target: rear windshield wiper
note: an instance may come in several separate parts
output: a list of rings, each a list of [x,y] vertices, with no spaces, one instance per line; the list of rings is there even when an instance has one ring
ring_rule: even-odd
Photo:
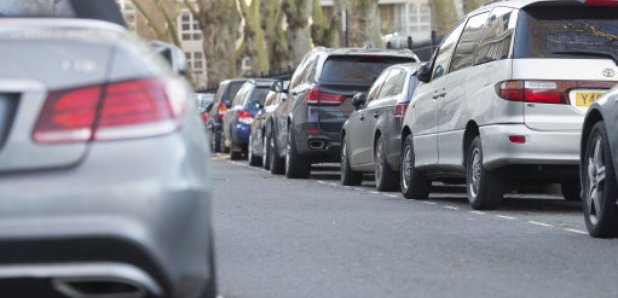
[[[609,58],[613,60],[618,64],[618,57],[615,53],[600,51],[578,50],[568,50],[564,51],[555,51],[551,54],[566,55],[588,56],[600,57],[605,58]]]

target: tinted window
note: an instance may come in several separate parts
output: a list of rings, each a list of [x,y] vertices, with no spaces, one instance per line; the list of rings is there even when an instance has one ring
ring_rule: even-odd
[[[30,17],[34,16],[39,17],[74,17],[75,15],[71,4],[69,0],[2,0],[0,3],[0,17]]]
[[[492,12],[482,38],[478,51],[476,64],[481,64],[489,62],[508,58],[511,45],[511,42],[516,23],[515,10],[508,8],[495,8]]]
[[[448,36],[444,41],[438,51],[434,64],[432,74],[432,80],[434,80],[444,75],[445,75],[450,63],[456,43],[463,29],[464,25],[463,23],[457,26]]]
[[[249,104],[258,103],[262,104],[263,105],[265,103],[266,97],[270,91],[271,90],[267,87],[256,87],[246,99],[244,104],[245,106]]]
[[[402,93],[405,83],[405,72],[401,71],[398,72],[395,84],[392,95],[397,95]]]
[[[242,82],[233,82],[229,83],[227,87],[224,91],[224,94],[222,99],[225,103],[229,105],[230,101],[235,98],[241,87],[243,86],[244,82],[240,81]]]
[[[402,76],[402,72],[399,70],[392,70],[389,74],[380,92],[379,93],[378,98],[383,98],[398,94],[397,91],[396,93],[399,83],[399,81]]]
[[[477,47],[489,13],[483,13],[469,18],[455,51],[451,65],[451,71],[459,70],[473,65],[475,60]]]
[[[344,57],[332,57],[326,61],[320,78],[321,81],[332,82],[338,82],[353,83],[369,85],[378,77],[383,70],[392,65],[401,63],[414,62],[414,58],[397,58],[393,57],[389,58],[379,57],[369,57],[348,56]]]
[[[518,58],[525,57],[544,58],[542,57],[561,58],[569,55],[559,53],[570,51],[575,52],[590,51],[618,54],[618,9],[605,7],[577,7],[555,8],[548,9],[536,7],[528,9],[521,14],[523,30],[518,30],[515,56]]]
[[[301,83],[305,77],[308,60],[310,59],[311,55],[312,54],[307,54],[303,59],[294,73],[294,74],[291,80],[289,88],[293,89]]]
[[[377,97],[380,91],[383,86],[384,82],[388,75],[389,71],[384,71],[376,81],[371,88],[368,93],[367,97],[367,101],[370,101]]]
[[[243,86],[237,93],[232,103],[232,106],[241,105],[244,101],[248,93],[253,87],[253,85],[249,83],[248,83],[244,85]]]
[[[306,72],[306,74],[303,81],[306,83],[314,83],[315,78],[316,74],[317,62],[318,59],[313,59],[313,61],[309,63],[308,69]]]

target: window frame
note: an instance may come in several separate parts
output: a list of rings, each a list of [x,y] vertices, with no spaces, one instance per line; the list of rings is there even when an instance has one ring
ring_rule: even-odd
[[[430,82],[440,79],[448,74],[448,69],[445,69],[445,73],[440,76],[441,77],[434,78],[434,74],[436,67],[436,63],[437,59],[440,55],[440,51],[444,45],[447,39],[461,26],[462,28],[457,37],[456,45],[460,38],[464,28],[468,18],[464,18],[457,23],[445,36],[446,36],[437,48],[433,58],[432,57],[431,73]],[[454,53],[454,49],[450,56],[448,64],[449,69],[450,67],[450,62]]]
[[[448,71],[445,75],[465,69],[476,65],[478,50],[481,40],[484,35],[486,28],[488,22],[491,15],[492,10],[488,10],[472,15],[467,18],[463,29],[459,37],[449,64]],[[453,61],[456,56],[458,50],[462,40],[462,38],[467,29],[471,19],[478,17],[486,14],[485,21],[481,27],[480,33],[477,38],[478,38],[474,44],[474,48],[472,52],[473,58],[470,64],[457,69],[453,69]]]

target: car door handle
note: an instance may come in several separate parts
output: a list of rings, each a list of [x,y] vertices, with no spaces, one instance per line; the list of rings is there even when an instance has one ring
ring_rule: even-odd
[[[438,93],[438,97],[445,97],[447,94],[447,92],[443,92],[439,94]]]
[[[373,117],[377,119],[379,117],[380,113],[378,112],[374,112]]]

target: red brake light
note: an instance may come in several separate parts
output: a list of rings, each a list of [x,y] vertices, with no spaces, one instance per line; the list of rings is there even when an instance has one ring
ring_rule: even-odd
[[[566,96],[563,101],[563,90],[559,89],[557,82],[535,81],[528,81],[524,83],[525,91],[525,99],[527,102],[550,103],[558,104],[562,103],[566,104]]]
[[[154,79],[126,81],[99,86],[94,86],[77,89],[54,92],[50,93],[40,114],[33,132],[34,141],[40,143],[55,143],[88,141],[93,139],[100,140],[105,140],[158,135],[172,132],[178,128],[177,118],[181,109],[168,96],[167,87],[164,81]]]
[[[224,115],[227,111],[228,109],[227,105],[223,102],[221,102],[218,107],[217,114],[217,116],[218,120],[222,120]]]
[[[499,96],[504,99],[514,101],[524,101],[524,90],[522,81],[504,81],[496,85],[496,91]]]
[[[394,109],[394,117],[397,118],[404,118],[408,108],[408,104],[406,103],[399,103],[401,104],[397,104]]]
[[[208,120],[208,113],[204,112],[205,113],[201,113],[201,117],[203,121],[203,122],[207,122]]]
[[[246,118],[253,118],[253,114],[252,113],[248,111],[240,110],[241,111],[237,111],[237,115],[239,119]]]
[[[320,91],[319,87],[314,85],[311,89],[307,90],[306,97],[307,103],[310,105],[340,105],[345,101],[347,97],[343,95],[331,93],[328,93]]]
[[[539,103],[556,104],[568,104],[568,92],[572,89],[577,88],[579,83],[576,81],[505,81],[497,84],[496,89],[497,94],[502,98],[507,100]]]
[[[585,0],[585,4],[587,5],[594,6],[618,6],[618,0]]]

